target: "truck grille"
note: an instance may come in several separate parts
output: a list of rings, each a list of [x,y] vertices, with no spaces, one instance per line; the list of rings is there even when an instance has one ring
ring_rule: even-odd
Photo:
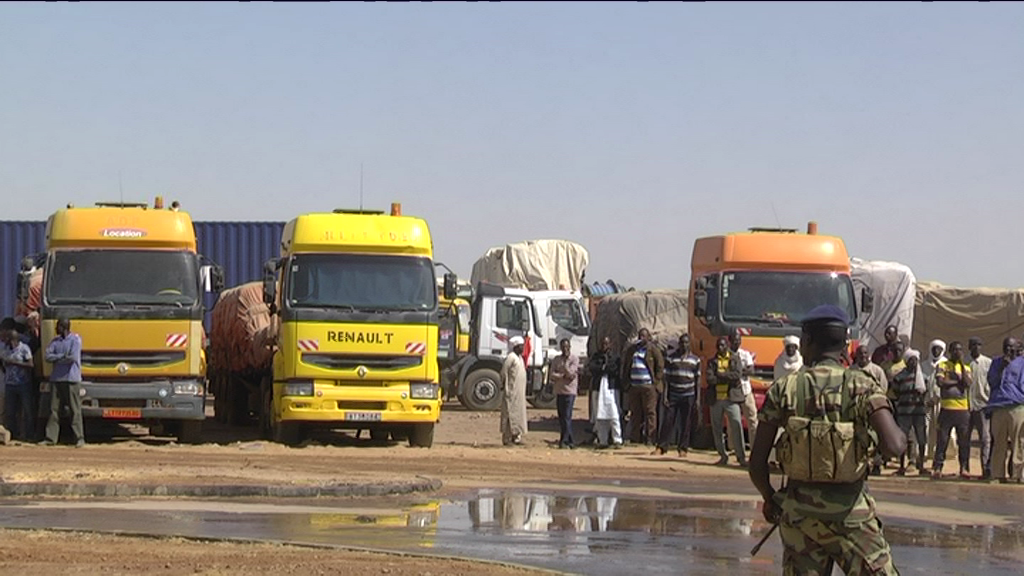
[[[337,406],[339,410],[364,411],[381,411],[386,410],[387,406],[386,402],[360,401],[338,401]]]
[[[360,366],[364,366],[369,369],[384,370],[396,370],[420,366],[423,360],[422,356],[357,355],[348,354],[303,353],[301,357],[303,363],[330,369],[355,369]]]
[[[132,352],[116,351],[83,351],[81,355],[82,365],[91,368],[112,368],[123,362],[135,368],[149,368],[167,365],[183,361],[186,357],[186,351],[153,352],[149,351]]]

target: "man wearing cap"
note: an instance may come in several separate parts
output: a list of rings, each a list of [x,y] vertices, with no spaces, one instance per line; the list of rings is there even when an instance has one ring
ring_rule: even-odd
[[[762,511],[766,520],[779,525],[784,551],[783,561],[785,574],[829,574],[834,562],[847,574],[897,574],[881,525],[875,514],[875,504],[865,485],[871,455],[876,443],[869,429],[877,433],[877,447],[888,457],[898,457],[906,449],[906,438],[896,424],[889,401],[876,385],[874,379],[860,371],[843,368],[839,359],[848,342],[849,319],[846,313],[835,305],[815,307],[803,320],[801,342],[805,368],[773,383],[761,408],[761,421],[752,450],[749,475],[764,499]],[[813,448],[821,442],[808,435],[817,427],[854,431],[847,440],[860,449],[844,453],[852,455],[823,477],[823,470],[802,460],[802,452],[819,457]],[[788,486],[778,492],[772,487],[769,474],[768,457],[780,426],[786,429],[779,445],[779,460],[788,478]]]
[[[527,375],[524,361],[522,357],[525,341],[521,336],[513,336],[508,340],[512,350],[505,359],[501,371],[501,384],[503,392],[500,427],[503,445],[522,445],[524,437],[527,431],[527,420],[526,397]]]

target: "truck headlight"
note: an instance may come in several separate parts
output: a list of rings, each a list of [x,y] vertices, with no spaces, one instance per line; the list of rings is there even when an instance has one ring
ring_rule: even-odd
[[[176,395],[202,395],[203,391],[203,387],[199,383],[193,382],[173,382],[173,393]]]
[[[410,386],[410,397],[413,399],[437,399],[439,395],[439,387],[437,384],[429,383],[412,383]]]
[[[308,380],[298,380],[294,381],[290,381],[285,384],[284,395],[287,396],[313,396],[314,390],[314,385],[312,381]]]

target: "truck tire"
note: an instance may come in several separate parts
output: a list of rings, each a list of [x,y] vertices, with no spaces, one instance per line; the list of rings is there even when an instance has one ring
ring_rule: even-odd
[[[260,396],[261,400],[259,415],[259,426],[262,437],[269,440],[273,440],[273,432],[271,424],[271,418],[273,394],[272,384],[269,378],[264,378],[260,386]]]
[[[289,446],[295,446],[301,443],[303,439],[303,433],[302,424],[299,422],[286,421],[288,422],[276,421],[272,425],[273,431],[273,441]]]
[[[229,379],[222,388],[225,398],[225,409],[226,423],[232,426],[243,426],[249,424],[250,420],[249,403],[249,391],[244,382],[239,380]]]
[[[540,389],[534,396],[528,399],[529,403],[535,408],[542,409],[551,409],[556,407],[557,401],[557,397],[549,384]]]
[[[202,430],[203,420],[183,420],[178,423],[177,438],[178,444],[189,444],[191,445],[202,443]]]
[[[434,423],[427,423],[425,424],[414,424],[411,428],[409,436],[409,445],[412,447],[418,447],[429,448],[432,446],[435,426]]]
[[[469,373],[460,391],[459,400],[467,409],[475,411],[493,411],[499,408],[502,398],[502,393],[500,387],[500,377],[497,371],[489,368],[481,368]]]
[[[378,442],[386,442],[389,438],[391,433],[389,429],[381,427],[377,428],[370,428],[370,436],[371,440]]]

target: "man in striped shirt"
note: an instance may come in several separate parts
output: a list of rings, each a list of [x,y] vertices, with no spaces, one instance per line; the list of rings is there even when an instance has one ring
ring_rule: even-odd
[[[658,394],[662,391],[663,381],[664,359],[660,350],[655,343],[651,341],[651,335],[648,329],[640,328],[638,335],[639,339],[627,349],[623,357],[623,382],[629,382],[628,394],[630,411],[630,443],[653,445],[656,441]]]
[[[692,353],[689,335],[685,333],[680,336],[676,350],[665,358],[665,390],[663,396],[663,403],[665,407],[665,419],[661,426],[660,443],[653,453],[663,455],[667,452],[671,440],[678,424],[677,449],[679,456],[687,455],[690,438],[690,426],[696,394],[696,388],[701,362],[699,357]]]

